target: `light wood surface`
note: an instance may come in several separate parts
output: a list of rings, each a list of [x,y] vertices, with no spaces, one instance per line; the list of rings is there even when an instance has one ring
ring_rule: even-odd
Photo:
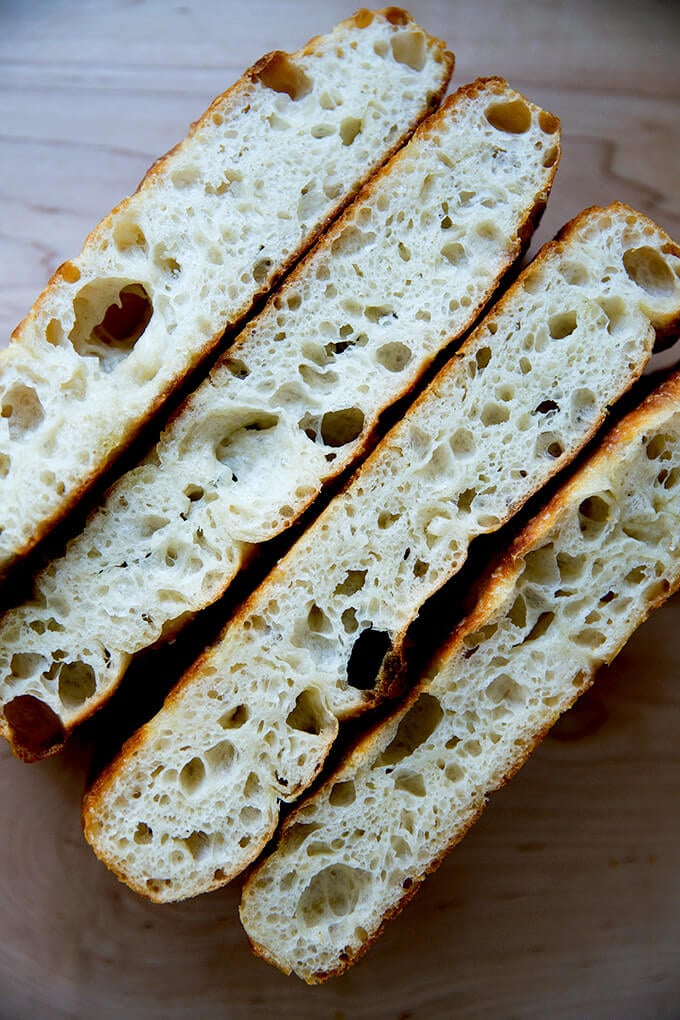
[[[557,727],[517,777],[496,796],[480,822],[362,962],[344,978],[311,990],[252,958],[237,920],[238,886],[180,905],[160,907],[143,902],[116,881],[92,856],[79,829],[79,804],[91,748],[78,737],[60,758],[27,768],[0,747],[0,1011],[1,1020],[76,1018],[330,1018],[394,1018],[673,1020],[680,1015],[680,694],[677,658],[680,599],[676,598],[649,620],[594,689]],[[352,4],[303,0],[250,0],[248,4],[154,0],[0,0],[0,335],[3,343],[58,264],[78,251],[88,229],[137,184],[150,162],[183,136],[189,123],[255,59],[272,48],[293,49],[352,12]],[[458,58],[453,85],[496,73],[562,118],[564,154],[550,204],[532,250],[584,206],[620,199],[635,205],[680,239],[680,4],[669,2],[481,0],[420,0],[409,7],[426,28],[446,39]]]

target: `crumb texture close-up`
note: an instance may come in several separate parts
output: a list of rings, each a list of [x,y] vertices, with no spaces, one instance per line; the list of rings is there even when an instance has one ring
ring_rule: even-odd
[[[0,828],[0,1020],[500,1020],[677,1020],[680,1001],[679,752],[680,514],[680,5],[662,0],[456,0],[367,8],[342,0],[190,0],[0,0]]]

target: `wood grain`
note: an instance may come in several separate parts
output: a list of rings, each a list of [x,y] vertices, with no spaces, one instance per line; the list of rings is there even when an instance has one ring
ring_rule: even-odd
[[[520,1018],[672,1020],[680,1015],[680,881],[678,871],[680,768],[680,696],[676,650],[680,601],[676,598],[648,621],[592,692],[566,717],[513,782],[493,798],[489,811],[362,963],[341,980],[310,990],[252,958],[237,920],[238,886],[191,902],[163,908],[142,902],[105,871],[82,841],[79,806],[91,749],[81,737],[60,758],[27,769],[0,747],[0,903],[0,1017],[5,1018],[271,1018]],[[96,221],[135,186],[152,160],[183,136],[189,123],[260,54],[274,48],[292,49],[353,11],[349,4],[281,1],[168,3],[158,0],[5,0],[0,3],[0,336],[3,343],[58,264],[75,252]],[[479,0],[419,0],[410,9],[428,29],[445,38],[458,57],[454,86],[480,75],[499,74],[562,118],[564,158],[535,246],[585,206],[620,199],[635,205],[680,239],[680,61],[680,5],[672,2]]]

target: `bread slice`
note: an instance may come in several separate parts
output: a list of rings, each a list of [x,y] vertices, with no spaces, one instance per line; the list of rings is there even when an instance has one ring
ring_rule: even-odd
[[[398,148],[445,93],[454,60],[441,42],[429,36],[402,9],[389,8],[375,13],[364,10],[294,54],[271,53],[260,60],[193,125],[186,139],[151,168],[136,193],[116,207],[87,238],[81,254],[58,269],[0,358],[0,576],[62,517],[180,382],[296,260],[369,175]]]
[[[611,661],[640,623],[680,585],[680,373],[613,429],[598,451],[519,536],[482,589],[475,609],[456,629],[447,647],[401,708],[363,739],[331,778],[285,821],[277,849],[257,867],[244,889],[240,915],[256,951],[288,973],[293,971],[311,984],[343,971],[367,949],[388,919],[399,911],[483,810],[488,795],[514,774],[559,715],[590,685],[597,667]]]
[[[678,325],[680,310],[680,251],[658,227],[626,206],[587,210],[537,256],[339,495],[326,508],[227,626],[220,641],[199,659],[168,698],[162,710],[128,742],[85,797],[83,817],[86,836],[101,859],[136,890],[158,901],[190,896],[227,882],[259,854],[276,827],[280,801],[294,801],[315,778],[336,736],[339,720],[356,714],[386,692],[399,669],[406,630],[426,599],[462,566],[473,537],[496,529],[582,446],[603,420],[606,409],[643,369],[654,342],[654,329]]]
[[[63,557],[37,577],[32,599],[0,620],[0,702],[5,706],[4,727],[19,753],[31,758],[58,747],[66,732],[110,695],[133,655],[175,630],[187,617],[219,598],[254,547],[287,527],[317,495],[322,485],[361,454],[382,410],[411,388],[435,354],[469,327],[493,293],[500,277],[518,255],[547,199],[559,152],[558,120],[520,96],[499,78],[461,88],[369,185],[238,340],[173,421],[146,462],[123,477]]]

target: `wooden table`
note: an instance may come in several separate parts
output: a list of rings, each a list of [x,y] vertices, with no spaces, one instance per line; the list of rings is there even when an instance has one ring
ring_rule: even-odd
[[[484,817],[363,961],[343,979],[311,990],[251,957],[236,917],[239,885],[192,902],[162,907],[145,903],[117,882],[92,856],[79,831],[79,806],[90,748],[78,737],[59,759],[26,768],[0,748],[0,1016],[4,1019],[135,1018],[396,1018],[671,1020],[680,1016],[680,689],[676,687],[680,601],[676,598],[649,620],[594,689],[558,726],[510,786],[495,796]],[[293,49],[353,11],[346,3],[279,0],[169,3],[165,0],[4,0],[0,5],[0,335],[4,340],[60,261],[77,252],[86,233],[136,183],[152,160],[184,135],[187,125],[261,53],[274,48]],[[565,151],[552,199],[532,249],[584,206],[620,199],[635,205],[680,239],[680,5],[672,1],[582,0],[549,3],[524,0],[418,0],[410,9],[428,29],[446,39],[457,55],[456,86],[479,75],[499,74],[562,118]]]

